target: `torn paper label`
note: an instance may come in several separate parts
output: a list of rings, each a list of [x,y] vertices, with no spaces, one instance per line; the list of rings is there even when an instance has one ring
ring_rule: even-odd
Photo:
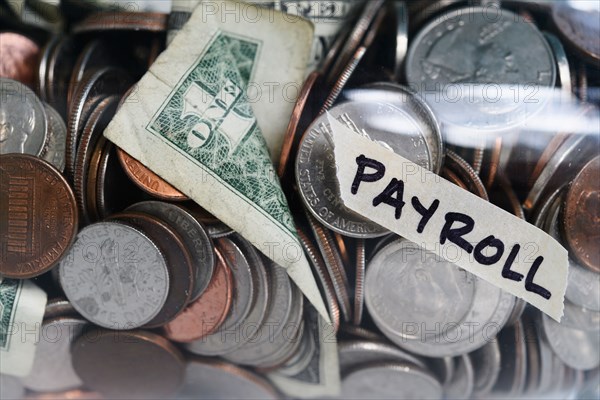
[[[568,253],[557,241],[536,227],[453,184],[448,181],[347,128],[333,117],[329,116],[334,151],[341,196],[345,206],[483,279],[525,300],[559,322],[563,312],[563,302],[567,283]]]

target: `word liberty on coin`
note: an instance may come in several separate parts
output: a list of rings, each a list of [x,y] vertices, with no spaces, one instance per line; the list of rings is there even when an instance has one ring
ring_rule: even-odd
[[[262,252],[283,267],[321,314],[326,315],[325,307],[296,234],[292,217],[270,159],[266,144],[244,90],[252,78],[269,72],[305,69],[312,33],[311,25],[305,21],[287,22],[281,13],[272,14],[274,19],[252,23],[236,20],[235,15],[225,12],[237,3],[223,2],[210,2],[210,10],[201,2],[187,24],[169,47],[156,61],[139,83],[137,95],[145,101],[135,103],[126,101],[105,131],[105,136],[250,241]],[[271,70],[266,66],[276,60],[279,68]],[[274,104],[273,113],[281,109]],[[290,48],[289,41],[297,42]],[[278,243],[273,244],[273,238],[278,238]],[[253,37],[246,36],[251,30]]]

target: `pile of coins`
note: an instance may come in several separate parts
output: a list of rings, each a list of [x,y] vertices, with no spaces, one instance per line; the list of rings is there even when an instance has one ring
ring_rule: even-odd
[[[302,376],[308,383],[325,386],[317,364],[333,359],[341,380],[341,398],[369,398],[596,397],[600,396],[600,154],[598,126],[585,133],[558,125],[551,137],[526,123],[528,114],[543,113],[552,101],[543,98],[532,105],[458,101],[451,106],[431,98],[458,85],[517,85],[517,90],[550,90],[568,98],[578,119],[598,121],[600,71],[599,10],[580,10],[567,3],[520,1],[493,2],[372,0],[360,5],[328,48],[318,67],[308,74],[297,98],[276,169],[294,214],[298,235],[333,323],[327,333],[316,328],[317,314],[285,272],[237,233],[103,136],[104,130],[124,102],[143,102],[134,86],[189,17],[189,13],[128,12],[63,1],[58,9],[61,35],[11,19],[12,11],[0,14],[0,277],[9,280],[31,279],[49,295],[32,371],[26,378],[0,374],[1,398],[280,398],[287,392],[278,378]],[[569,272],[564,315],[559,323],[510,294],[344,207],[339,193],[329,117],[471,193],[535,225],[561,243],[569,251]],[[337,343],[337,354],[327,354],[323,346],[327,341]],[[302,386],[289,388],[311,398]],[[537,249],[523,249],[530,257]]]

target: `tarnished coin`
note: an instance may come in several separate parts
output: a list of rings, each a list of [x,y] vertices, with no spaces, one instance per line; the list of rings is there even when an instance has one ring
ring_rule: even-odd
[[[9,32],[2,32],[0,35],[0,53],[2,56],[0,62],[0,77],[12,79],[20,82],[32,88],[34,87],[36,75],[35,67],[38,63],[40,56],[40,49],[37,44],[27,37],[17,33]]]
[[[73,369],[71,358],[71,345],[83,332],[88,322],[82,319],[60,317],[44,321],[41,328],[41,338],[36,348],[33,367],[30,373],[20,380],[26,388],[40,392],[56,392],[79,388],[83,383]]]
[[[47,136],[45,144],[39,156],[57,168],[61,172],[63,172],[65,167],[66,129],[65,122],[58,112],[48,104],[43,103],[47,119]]]
[[[153,333],[139,330],[123,332],[118,332],[100,329],[87,332],[76,340],[72,347],[73,367],[84,383],[89,388],[108,398],[125,399],[172,398],[182,385],[186,366],[184,357],[176,347],[163,337]]]
[[[0,77],[0,154],[17,153],[31,154],[37,156],[41,153],[47,136],[47,125],[44,107],[33,91],[22,83],[9,79]]]
[[[232,301],[232,297],[234,290],[231,269],[217,249],[215,249],[217,260],[212,278],[208,286],[198,299],[192,301],[180,315],[164,326],[165,334],[168,339],[178,342],[190,342],[199,339],[216,331],[225,320],[230,310]]]
[[[80,232],[68,255],[60,264],[60,283],[67,297],[78,312],[87,319],[97,325],[113,329],[130,329],[144,325],[155,317],[164,306],[169,290],[169,277],[165,259],[156,246],[147,236],[138,230],[123,224],[106,222],[89,225]]]
[[[358,367],[343,376],[341,397],[345,399],[414,399],[419,398],[442,399],[442,389],[438,381],[427,371],[413,365],[401,363],[376,363],[365,366]]]
[[[340,198],[332,147],[329,143],[330,127],[326,115],[321,115],[311,125],[305,133],[301,140],[296,160],[296,182],[303,201],[308,209],[323,225],[332,230],[348,236],[360,238],[370,238],[384,235],[388,231],[345,207]],[[396,153],[405,157],[425,168],[432,169],[434,164],[425,136],[437,128],[430,125],[430,121],[436,119],[410,92],[404,92],[404,108],[398,108],[388,103],[383,98],[356,100],[338,104],[328,113],[350,128],[379,142]],[[354,92],[356,99],[360,98],[360,92]],[[381,119],[388,121],[385,125],[380,123]],[[395,93],[396,98],[401,97]]]
[[[25,279],[40,275],[55,266],[67,251],[75,238],[77,232],[78,220],[77,209],[74,194],[67,182],[57,170],[45,161],[29,155],[9,154],[0,156],[0,248],[2,253],[0,259],[0,275],[9,278]]]
[[[117,152],[119,160],[124,170],[130,179],[140,188],[151,195],[157,198],[168,201],[183,201],[188,200],[188,197],[179,191],[149,169],[118,147]]]
[[[147,213],[159,218],[168,223],[175,229],[190,252],[192,263],[194,268],[195,283],[192,292],[191,299],[192,301],[198,298],[208,286],[211,280],[215,263],[215,258],[212,243],[206,231],[199,221],[184,209],[176,205],[157,201],[149,201],[138,203],[128,208],[128,210]]]
[[[261,399],[277,399],[281,397],[274,387],[262,377],[247,370],[231,364],[211,359],[206,359],[198,357],[193,357],[188,362],[185,373],[184,385],[179,394],[181,398],[214,400],[223,399],[246,399],[250,400]]]
[[[397,362],[413,364],[421,368],[426,369],[424,362],[419,358],[396,347],[389,344],[374,341],[358,340],[338,342],[338,356],[341,374],[343,374],[358,366],[376,362]]]
[[[600,35],[600,10],[597,3],[593,2],[588,3],[588,7],[577,7],[577,4],[571,4],[568,2],[553,2],[552,7],[552,18],[562,35],[567,41],[570,46],[582,56],[592,63],[598,63],[600,60],[600,42],[598,38]]]
[[[597,243],[600,238],[600,156],[596,156],[584,166],[572,182],[567,192],[563,209],[562,230],[573,257],[584,266],[600,274],[600,248]]]

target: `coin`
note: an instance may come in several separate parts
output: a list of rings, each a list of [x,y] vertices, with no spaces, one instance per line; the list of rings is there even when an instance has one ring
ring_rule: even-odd
[[[562,89],[565,94],[572,95],[573,91],[572,80],[573,78],[571,72],[568,57],[562,44],[558,38],[549,32],[542,32],[551,47],[557,63],[557,69],[559,81]]]
[[[78,85],[81,81],[86,73],[91,70],[95,70],[112,65],[115,60],[109,44],[102,40],[96,39],[86,44],[77,58],[70,77],[67,93],[67,104],[71,104]]]
[[[396,17],[396,43],[395,54],[394,77],[394,81],[398,82],[402,76],[405,57],[408,50],[408,29],[409,25],[408,18],[408,12],[406,3],[402,2],[394,2],[394,5]]]
[[[165,303],[169,289],[169,276],[165,260],[157,247],[143,232],[126,225],[108,222],[104,222],[87,226],[81,230],[67,257],[61,261],[59,273],[61,285],[67,297],[75,309],[84,317],[97,325],[113,329],[131,329],[146,324],[157,315]]]
[[[36,72],[34,68],[37,64],[40,56],[40,49],[37,44],[27,37],[17,33],[9,32],[2,32],[0,35],[0,53],[3,57],[0,61],[0,77],[3,77],[18,81],[32,88],[34,87]]]
[[[98,329],[87,332],[76,340],[72,348],[74,369],[88,388],[95,391],[108,398],[125,399],[169,398],[174,395],[182,385],[186,367],[184,358],[178,349],[167,340],[157,334],[140,330],[121,332],[116,332],[103,329]]]
[[[169,339],[178,342],[189,342],[200,339],[204,336],[214,333],[221,325],[227,316],[230,310],[232,302],[233,286],[234,282],[230,268],[218,250],[215,250],[217,260],[212,278],[208,286],[198,299],[192,301],[180,315],[164,326],[165,335]]]
[[[171,321],[184,310],[190,300],[194,282],[194,277],[190,254],[178,233],[162,219],[140,212],[128,211],[111,216],[109,220],[118,221],[131,226],[144,232],[156,245],[165,258],[169,276],[169,284],[168,295],[164,304],[159,313],[143,325],[147,328],[154,328],[162,326]]]
[[[441,176],[445,177],[452,176],[456,176],[461,183],[463,184],[465,189],[485,200],[490,200],[484,185],[476,171],[463,159],[451,150],[447,150],[444,168],[441,172]],[[449,180],[454,180],[456,184],[456,178]]]
[[[421,368],[426,369],[424,362],[419,358],[396,347],[388,344],[364,340],[354,340],[350,341],[343,341],[338,343],[338,357],[340,366],[340,370],[342,374],[358,366],[378,362],[401,362],[417,366]]]
[[[48,104],[43,103],[47,119],[47,138],[40,154],[40,157],[52,164],[56,168],[61,172],[64,171],[65,165],[66,126],[64,121],[57,111]]]
[[[584,308],[565,299],[563,316],[560,323],[563,326],[586,331],[596,331],[600,332],[600,312]]]
[[[25,394],[25,389],[18,378],[13,376],[9,375],[0,374],[0,396],[4,399],[21,399]]]
[[[57,110],[61,116],[66,118],[69,108],[67,102],[67,92],[72,71],[75,64],[83,42],[71,36],[61,36],[55,45],[53,46],[47,62],[46,86],[47,96],[47,102]]]
[[[190,253],[194,269],[195,282],[191,297],[191,301],[197,299],[204,291],[208,286],[213,273],[215,261],[215,257],[213,250],[212,242],[203,226],[189,213],[183,208],[173,204],[155,201],[148,201],[146,202],[138,203],[128,208],[131,211],[145,212],[159,218],[168,223],[175,229],[183,241]]]
[[[487,344],[480,348],[469,354],[470,355],[475,372],[474,379],[474,396],[478,398],[482,398],[489,394],[497,381],[501,368],[501,354],[497,340],[490,340]]]
[[[170,201],[183,201],[188,200],[187,196],[180,192],[149,169],[119,148],[118,147],[117,152],[119,160],[128,177],[139,187],[146,192],[159,199]]]
[[[600,41],[597,39],[600,34],[600,24],[598,21],[600,17],[600,12],[597,8],[585,9],[581,9],[572,4],[559,2],[552,4],[552,18],[562,36],[566,40],[568,44],[589,62],[597,64],[600,60]]]
[[[23,153],[38,156],[41,152],[47,136],[47,127],[45,111],[43,105],[32,90],[21,83],[10,79],[0,77],[0,154],[17,153]]]
[[[453,399],[470,399],[473,393],[474,387],[474,375],[473,366],[468,355],[462,355],[453,359],[455,365],[453,377],[449,383],[443,387],[446,398]]]
[[[567,193],[563,209],[562,230],[573,257],[584,266],[600,274],[600,250],[597,245],[600,237],[600,156],[597,156],[586,164],[573,180]]]
[[[54,319],[44,321],[41,328],[41,337],[36,349],[34,363],[31,372],[25,377],[20,380],[26,388],[40,392],[55,392],[78,388],[83,384],[73,369],[71,358],[71,345],[82,333],[88,322],[81,319],[59,317]]]
[[[342,382],[341,397],[345,399],[413,399],[417,398],[442,399],[442,389],[438,381],[428,372],[410,364],[398,363],[375,363],[370,365],[356,368],[344,376]]]
[[[365,254],[365,239],[357,239],[356,244],[356,266],[355,281],[354,304],[354,308],[353,321],[355,325],[360,325],[362,319],[364,304],[364,280],[366,263]]]
[[[59,36],[54,36],[49,39],[42,49],[40,58],[39,63],[37,77],[37,83],[39,90],[39,94],[42,100],[46,102],[49,100],[48,89],[47,77],[48,73],[48,64],[50,56],[54,48],[60,39]]]
[[[99,168],[100,163],[104,155],[105,149],[108,149],[107,141],[102,135],[98,140],[89,162],[88,175],[86,185],[86,193],[87,203],[86,207],[88,211],[90,219],[95,222],[100,219],[99,214],[97,198],[98,194],[97,191],[97,187]]]
[[[73,33],[77,34],[91,32],[114,30],[126,30],[137,31],[160,32],[166,31],[167,27],[168,14],[149,12],[95,12],[73,27]]]
[[[525,388],[527,369],[527,361],[526,356],[527,350],[525,340],[525,333],[522,321],[518,321],[516,324],[503,330],[498,334],[498,338],[501,355],[501,372],[498,378],[494,391],[508,397],[515,397],[522,396]]]
[[[208,400],[223,399],[246,399],[250,400],[261,399],[277,399],[281,397],[276,390],[268,381],[256,374],[231,364],[212,359],[206,359],[198,357],[192,357],[187,364],[183,388],[179,394],[183,398],[204,399]]]
[[[74,317],[79,316],[78,312],[75,309],[67,299],[63,297],[58,297],[48,300],[45,308],[44,317],[45,320],[61,317]],[[58,267],[57,269],[52,270],[53,276],[53,280],[55,271],[59,272],[58,271]],[[57,276],[56,284],[60,284],[58,274]]]
[[[0,273],[3,277],[22,279],[38,276],[55,266],[68,250],[74,239],[77,232],[78,218],[74,194],[66,181],[58,171],[48,163],[30,155],[0,155],[0,239],[1,254],[0,261]]]

